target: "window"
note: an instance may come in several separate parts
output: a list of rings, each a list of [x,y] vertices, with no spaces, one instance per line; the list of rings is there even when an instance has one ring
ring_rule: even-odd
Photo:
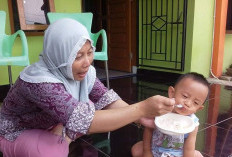
[[[10,15],[11,29],[12,33],[20,29],[25,31],[27,35],[38,35],[43,34],[43,32],[47,27],[48,25],[47,12],[53,12],[55,11],[54,4],[54,0],[9,0],[8,2]]]

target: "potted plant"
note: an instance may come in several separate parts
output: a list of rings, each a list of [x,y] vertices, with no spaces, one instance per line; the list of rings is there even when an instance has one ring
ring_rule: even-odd
[[[230,76],[232,76],[232,64],[228,67],[230,68],[227,68],[226,74]]]

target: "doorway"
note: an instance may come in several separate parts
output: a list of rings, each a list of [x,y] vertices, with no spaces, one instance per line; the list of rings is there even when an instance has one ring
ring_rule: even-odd
[[[136,31],[136,0],[83,0],[82,3],[83,12],[92,12],[93,14],[92,28],[92,32],[95,33],[101,29],[105,29],[107,34],[108,48],[108,61],[109,69],[113,70],[117,70],[121,71],[130,72],[132,71],[132,67],[137,65],[137,61],[136,36],[137,38]],[[101,62],[94,63],[101,66]]]

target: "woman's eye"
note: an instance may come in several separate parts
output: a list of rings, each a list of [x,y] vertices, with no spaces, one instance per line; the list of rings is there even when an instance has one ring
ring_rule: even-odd
[[[75,60],[79,60],[81,57],[82,56],[76,56]]]
[[[88,52],[88,55],[90,55],[94,52],[92,50]]]

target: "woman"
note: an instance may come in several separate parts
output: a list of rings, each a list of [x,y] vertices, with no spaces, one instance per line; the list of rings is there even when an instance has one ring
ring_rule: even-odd
[[[21,75],[10,90],[2,105],[0,117],[0,149],[6,157],[22,156],[25,157],[66,157],[68,154],[68,147],[70,142],[85,134],[105,132],[111,131],[117,129],[135,121],[143,120],[142,124],[149,125],[149,118],[169,112],[173,109],[174,101],[165,97],[159,96],[154,96],[145,100],[132,105],[126,103],[112,90],[108,90],[96,77],[96,72],[93,66],[91,66],[95,49],[85,27],[76,21],[69,19],[61,19],[50,25],[45,32],[44,41],[44,46],[38,62],[24,69],[20,74]]]

